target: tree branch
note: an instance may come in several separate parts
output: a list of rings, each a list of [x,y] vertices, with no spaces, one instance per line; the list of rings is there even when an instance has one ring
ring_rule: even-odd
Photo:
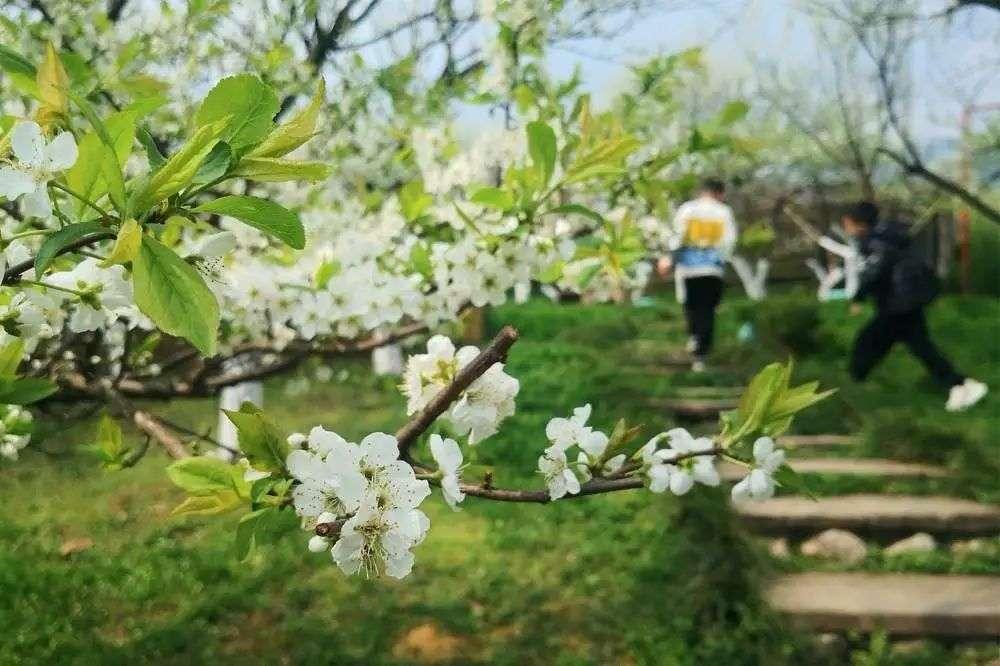
[[[65,254],[100,241],[115,238],[115,233],[110,230],[106,232],[97,232],[83,237],[61,248],[55,255],[58,256]],[[3,275],[2,284],[8,285],[16,282],[20,280],[22,274],[33,268],[36,257],[31,258],[9,267]]]
[[[917,176],[943,191],[953,195],[994,223],[1000,224],[1000,211],[975,194],[959,184],[927,168],[921,161],[908,159],[903,155],[889,148],[881,147],[878,151],[887,156],[901,166],[907,174]]]

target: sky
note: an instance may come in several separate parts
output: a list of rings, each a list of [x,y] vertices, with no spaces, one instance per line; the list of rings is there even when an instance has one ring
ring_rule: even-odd
[[[664,0],[665,9],[653,11],[621,33],[613,42],[590,40],[556,46],[548,55],[549,70],[560,77],[569,76],[577,65],[582,70],[585,89],[591,91],[596,103],[614,96],[626,84],[627,64],[638,62],[658,53],[668,53],[699,45],[705,48],[712,76],[726,78],[736,90],[752,86],[754,62],[772,62],[781,70],[807,75],[820,65],[824,53],[817,45],[812,18],[804,9],[802,0]],[[954,140],[958,134],[958,122],[964,102],[1000,103],[1000,12],[975,7],[956,13],[950,21],[939,19],[925,23],[923,36],[914,52],[911,67],[914,102],[910,111],[912,125],[923,143]],[[949,5],[949,0],[923,0],[920,10],[929,15]],[[987,113],[977,112],[976,122],[984,122]]]

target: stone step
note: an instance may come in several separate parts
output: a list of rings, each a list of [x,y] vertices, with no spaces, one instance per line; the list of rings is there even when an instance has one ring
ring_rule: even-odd
[[[747,387],[739,386],[678,386],[673,389],[678,398],[690,399],[705,398],[709,399],[734,398],[739,398],[745,391]]]
[[[817,435],[787,435],[783,436],[778,439],[780,446],[788,448],[801,448],[844,447],[853,445],[858,442],[858,438],[853,436],[834,434],[819,434]]]
[[[901,462],[888,459],[817,458],[797,459],[792,458],[789,463],[793,470],[799,473],[828,474],[898,478],[943,478],[949,476],[949,471],[944,468],[926,464]],[[723,478],[730,480],[742,478],[748,472],[746,467],[733,463],[725,462],[718,467]]]
[[[747,502],[736,506],[735,510],[749,528],[766,533],[814,533],[833,527],[870,534],[927,532],[948,535],[988,535],[1000,532],[1000,507],[949,497],[867,494],[856,494],[815,499],[797,496],[778,497],[763,501]]]
[[[835,573],[809,572],[781,576],[767,587],[766,596],[773,608],[784,614],[798,627],[825,632],[872,632],[882,630],[896,636],[936,636],[989,638],[1000,636],[1000,577],[989,576],[882,573]]]
[[[658,401],[657,405],[662,408],[674,413],[679,418],[695,420],[713,419],[718,417],[720,412],[735,409],[738,403],[737,398],[670,398]]]

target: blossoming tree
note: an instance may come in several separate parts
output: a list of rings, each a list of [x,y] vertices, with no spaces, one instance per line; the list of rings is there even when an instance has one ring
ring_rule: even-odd
[[[122,45],[112,72],[92,68],[79,54],[80,36],[25,53],[0,47],[5,112],[0,127],[0,195],[4,212],[0,374],[3,431],[0,454],[11,459],[29,442],[32,412],[24,406],[44,399],[103,405],[116,417],[128,419],[177,459],[167,473],[188,495],[176,513],[205,515],[244,510],[236,535],[241,555],[279,533],[278,527],[295,515],[311,534],[310,549],[328,549],[344,573],[405,576],[430,523],[419,507],[436,486],[453,508],[466,499],[541,502],[640,488],[683,495],[696,484],[719,485],[715,463],[721,456],[745,464],[750,472],[733,490],[734,499],[768,497],[790,473],[772,439],[787,429],[795,413],[824,397],[814,384],[790,387],[790,366],[771,365],[753,379],[738,409],[724,416],[716,438],[696,438],[678,428],[637,443],[638,430],[621,420],[609,435],[588,427],[589,404],[550,420],[538,463],[543,489],[502,489],[493,478],[463,479],[463,450],[487,443],[516,408],[519,383],[503,367],[518,334],[508,326],[485,348],[459,347],[439,334],[407,362],[403,383],[409,419],[395,434],[371,433],[356,444],[319,425],[307,434],[287,433],[250,403],[227,413],[239,434],[239,464],[193,454],[181,428],[134,404],[133,399],[210,396],[225,387],[287,371],[312,357],[332,357],[435,328],[469,308],[527,296],[535,285],[554,296],[571,291],[595,300],[623,300],[646,285],[648,236],[636,220],[658,211],[666,195],[657,171],[675,158],[639,150],[641,142],[614,113],[595,113],[575,82],[556,84],[544,75],[538,56],[560,17],[547,3],[483,3],[495,29],[490,60],[477,69],[475,97],[505,112],[506,126],[461,146],[445,108],[450,97],[470,94],[461,86],[418,88],[401,62],[376,73],[354,62],[331,92],[318,76],[309,99],[281,98],[259,72],[224,75],[199,92],[148,78],[122,85],[134,42]],[[102,418],[97,444],[106,468],[134,466],[147,447],[127,448],[115,417]],[[332,33],[318,18],[306,39],[312,66]],[[343,20],[361,21],[349,2]],[[181,55],[176,44],[164,47],[170,60]],[[191,100],[171,96],[177,88],[193,95]]]

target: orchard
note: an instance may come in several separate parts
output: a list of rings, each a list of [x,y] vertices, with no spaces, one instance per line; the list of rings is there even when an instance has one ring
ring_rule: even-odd
[[[612,43],[628,24],[671,3],[518,0],[384,3],[377,0],[330,2],[12,2],[0,12],[0,418],[0,479],[24,466],[64,464],[45,451],[71,449],[77,473],[123,480],[154,468],[170,501],[168,524],[225,531],[228,546],[221,566],[253,570],[272,560],[297,570],[335,567],[340,583],[353,576],[379,596],[413,575],[430,587],[447,581],[420,575],[425,538],[466,529],[467,512],[488,511],[495,529],[512,532],[476,549],[501,548],[524,527],[518,503],[537,504],[540,513],[577,501],[610,529],[613,513],[661,503],[735,518],[708,521],[698,535],[705,558],[732,558],[735,581],[754,570],[738,534],[745,506],[794,493],[822,496],[785,442],[822,431],[878,392],[854,388],[828,361],[845,329],[837,301],[864,279],[862,255],[817,217],[809,167],[778,174],[761,127],[797,132],[777,111],[732,90],[711,90],[693,114],[689,93],[711,77],[708,59],[695,48],[632,63],[614,94],[595,100],[580,69],[566,77],[552,72],[551,55],[570,42]],[[736,215],[740,234],[729,257],[735,311],[722,306],[718,375],[709,359],[709,389],[740,383],[713,425],[649,418],[648,400],[701,385],[702,371],[641,379],[622,365],[604,380],[625,389],[618,401],[584,367],[596,349],[643,336],[673,316],[672,297],[653,267],[685,242],[669,222],[703,179],[725,173],[748,194],[757,180],[777,194],[768,214]],[[977,190],[918,156],[914,141],[897,127],[902,142],[871,149],[930,188],[927,220],[950,200],[972,209],[985,226],[996,212],[994,192]],[[333,419],[289,417],[272,399],[308,406],[334,376],[363,382]],[[540,325],[527,315],[538,310],[555,322],[595,316],[592,347],[561,343],[574,324]],[[359,358],[405,352],[391,380],[357,380]],[[224,419],[230,438],[175,416],[187,406]],[[361,651],[354,644],[327,656],[331,663],[391,660],[383,650]],[[794,307],[766,285],[774,274],[807,285]],[[677,663],[663,651],[639,649],[592,657],[605,664],[629,654],[643,663]],[[817,319],[795,329],[802,308],[838,322],[819,339]],[[364,427],[372,398],[393,406],[375,427]],[[467,651],[441,647],[454,662],[504,660]],[[24,636],[11,664],[46,653]],[[270,398],[226,401],[262,381]],[[146,656],[155,663],[183,657],[161,645]],[[801,257],[827,251],[821,263],[811,259],[819,290]],[[717,663],[759,663],[734,651]],[[84,650],[70,661],[111,661]],[[732,648],[756,635],[743,624]],[[888,97],[888,127],[900,122]],[[647,365],[657,353],[630,352]],[[621,338],[613,326],[639,326]],[[522,347],[533,365],[517,364]]]

